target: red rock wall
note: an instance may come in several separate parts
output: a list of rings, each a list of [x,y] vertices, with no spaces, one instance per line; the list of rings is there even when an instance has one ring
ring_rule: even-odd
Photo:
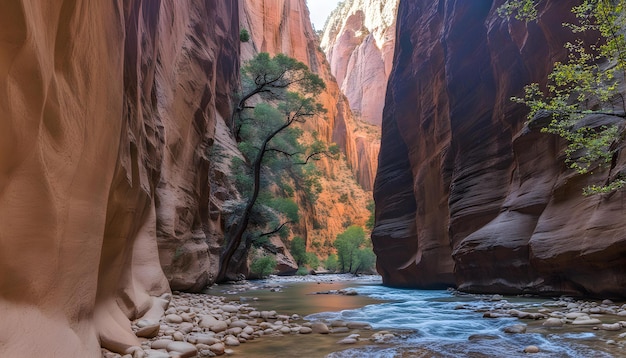
[[[329,65],[324,54],[319,48],[319,44],[310,22],[309,13],[305,0],[240,0],[240,16],[242,20],[242,26],[249,31],[251,38],[247,44],[242,44],[242,60],[251,59],[256,53],[265,52],[272,54],[283,53],[304,63],[325,81],[327,88],[318,99],[329,112],[321,118],[307,121],[306,126],[309,131],[317,131],[322,139],[339,145],[359,183],[367,190],[371,190],[373,186],[373,181],[371,177],[371,169],[376,167],[376,156],[371,157],[367,154],[377,151],[370,150],[359,153],[357,149],[357,137],[365,137],[358,133],[346,98],[342,93],[330,71]]]
[[[544,81],[555,60],[564,58],[563,44],[573,36],[560,24],[570,20],[569,2],[543,1],[539,22],[527,24],[501,19],[494,11],[503,1],[484,2],[441,0],[432,2],[401,1],[398,13],[396,49],[384,111],[382,145],[375,187],[376,221],[373,239],[379,270],[387,284],[400,286],[441,287],[455,284],[466,291],[511,293],[576,294],[625,297],[626,281],[624,274],[626,252],[624,192],[602,196],[582,197],[582,187],[604,181],[609,174],[606,170],[596,170],[593,175],[578,175],[566,168],[563,159],[563,142],[554,136],[540,133],[539,128],[525,126],[525,108],[508,100],[513,95],[522,95],[525,83]],[[613,173],[623,168],[624,158],[619,155]]]
[[[238,79],[238,5],[230,1],[189,1],[183,5],[172,1],[123,1],[103,2],[55,0],[42,2],[18,1],[0,3],[0,89],[0,278],[0,357],[100,357],[100,344],[119,353],[139,343],[130,328],[129,318],[160,316],[165,301],[157,297],[169,291],[166,275],[174,288],[197,289],[211,281],[210,248],[204,241],[210,226],[207,210],[209,199],[207,149],[211,144],[217,117],[228,117],[229,97]],[[159,264],[159,255],[164,265],[165,275]],[[175,261],[176,254],[186,259]]]
[[[321,40],[321,46],[325,53],[330,64],[332,73],[335,77],[342,91],[348,99],[353,112],[357,114],[360,120],[377,126],[381,125],[384,102],[384,94],[391,69],[395,44],[395,23],[397,7],[399,0],[349,0],[344,2],[333,11],[326,23]]]

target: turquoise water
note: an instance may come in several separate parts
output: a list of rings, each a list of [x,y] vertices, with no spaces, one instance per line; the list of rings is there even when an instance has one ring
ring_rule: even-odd
[[[374,329],[400,329],[414,331],[394,342],[391,348],[368,347],[344,350],[330,354],[329,357],[527,357],[606,357],[621,356],[621,351],[616,347],[610,348],[602,338],[588,327],[584,331],[548,330],[535,323],[535,333],[531,325],[527,334],[508,334],[503,332],[504,327],[514,324],[530,322],[511,318],[487,319],[473,309],[503,304],[481,300],[475,297],[457,297],[447,291],[404,290],[385,287],[379,284],[354,285],[355,290],[361,295],[389,302],[368,305],[361,308],[311,314],[304,318],[311,320],[319,319],[361,321],[370,323]],[[516,299],[508,303],[527,308],[538,307],[546,300]],[[539,346],[542,352],[535,354],[524,354],[523,349],[529,345]],[[468,309],[458,309],[461,304]]]
[[[616,345],[607,345],[607,340],[623,341],[618,336],[621,332],[595,331],[590,327],[543,328],[542,321],[520,320],[513,318],[483,318],[483,311],[505,305],[523,310],[535,311],[543,307],[543,303],[551,300],[525,297],[506,297],[501,301],[494,302],[489,300],[490,296],[457,295],[449,291],[435,291],[396,289],[382,286],[379,277],[348,280],[342,276],[337,278],[315,277],[275,278],[255,284],[259,288],[233,294],[233,299],[254,298],[250,305],[263,309],[273,309],[284,314],[298,313],[307,320],[336,320],[369,322],[375,330],[400,331],[399,337],[382,346],[367,342],[347,347],[336,343],[347,334],[327,335],[289,335],[282,337],[265,337],[238,347],[237,354],[243,357],[327,357],[334,358],[357,357],[526,357],[536,358],[555,357],[590,358],[626,357],[626,351]],[[358,296],[320,295],[312,293],[346,288],[357,290]],[[506,334],[502,329],[513,324],[527,324],[527,334]],[[538,346],[542,352],[535,354],[524,354],[523,349],[530,345]],[[262,285],[280,285],[278,292],[272,292]],[[361,331],[362,336],[366,338],[373,332]]]

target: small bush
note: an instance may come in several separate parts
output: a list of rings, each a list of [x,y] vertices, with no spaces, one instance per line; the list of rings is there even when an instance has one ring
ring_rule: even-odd
[[[314,270],[318,268],[320,264],[320,263],[319,259],[315,253],[311,252],[307,252],[306,255],[306,262],[309,267]]]
[[[273,273],[276,266],[276,259],[272,256],[264,256],[259,258],[254,259],[250,267],[250,271],[254,274],[262,278],[268,276]]]
[[[333,254],[330,254],[324,262],[324,267],[329,271],[336,271],[338,267],[338,259],[337,255]]]
[[[307,268],[303,267],[299,267],[295,275],[302,276],[309,274],[309,272]]]
[[[246,43],[244,42],[248,42],[250,40],[250,36],[249,32],[245,29],[241,29],[240,32],[240,41]]]

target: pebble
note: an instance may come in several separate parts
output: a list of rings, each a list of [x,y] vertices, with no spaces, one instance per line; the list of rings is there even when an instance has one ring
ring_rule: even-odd
[[[197,348],[193,345],[189,343],[185,342],[172,342],[166,346],[167,352],[178,352],[181,358],[193,357],[198,354]]]
[[[539,353],[540,351],[540,349],[536,346],[532,345],[528,345],[524,350],[524,353]]]
[[[142,327],[138,329],[135,333],[137,337],[148,338],[153,338],[157,336],[160,330],[160,324],[156,323],[157,324],[147,325]]]
[[[174,323],[178,324],[183,322],[183,318],[176,314],[168,314],[165,318],[166,322],[170,323]]]
[[[622,327],[620,323],[615,323],[613,324],[602,324],[600,327],[600,329],[608,331],[618,331],[622,329]]]
[[[523,324],[516,324],[504,328],[504,332],[506,333],[515,334],[521,334],[526,332],[527,326]]]
[[[358,342],[358,339],[347,337],[337,342],[339,344],[354,344]]]
[[[564,324],[562,320],[558,318],[549,318],[543,322],[543,326],[546,327],[562,327]]]
[[[572,323],[572,324],[577,325],[593,325],[600,324],[602,323],[599,319],[593,318],[588,317],[590,316],[580,316],[575,319]]]
[[[328,327],[325,323],[321,322],[314,322],[312,325],[312,332],[315,333],[326,334],[330,333],[330,331]]]

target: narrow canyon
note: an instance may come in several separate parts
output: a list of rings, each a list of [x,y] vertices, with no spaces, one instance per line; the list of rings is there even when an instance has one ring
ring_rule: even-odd
[[[497,13],[506,0],[348,0],[341,2],[318,32],[312,27],[306,0],[140,0],[108,1],[66,0],[37,1],[13,0],[0,3],[0,337],[0,357],[102,357],[102,350],[144,358],[133,324],[141,320],[160,322],[174,292],[200,293],[217,283],[226,238],[241,218],[237,209],[247,197],[237,186],[233,163],[243,159],[241,141],[235,130],[234,113],[242,81],[241,68],[261,53],[284,54],[301,62],[324,81],[325,89],[316,99],[326,111],[297,126],[303,144],[320,143],[338,148],[337,158],[319,158],[311,168],[318,191],[314,201],[303,194],[302,183],[266,184],[271,192],[290,192],[299,214],[282,236],[273,235],[253,253],[277,260],[271,272],[291,276],[303,268],[291,245],[298,237],[306,252],[326,261],[337,253],[336,239],[357,226],[369,237],[360,247],[376,253],[376,269],[386,287],[457,290],[474,293],[626,299],[626,208],[623,189],[591,196],[582,195],[586,187],[621,178],[626,169],[622,140],[616,142],[611,163],[583,175],[567,166],[567,140],[541,130],[550,118],[527,119],[528,108],[510,99],[524,94],[524,86],[535,81],[544,88],[555,63],[569,58],[564,45],[576,38],[562,23],[576,20],[567,1],[543,0],[537,6],[537,21],[523,22]],[[616,124],[623,132],[623,114],[591,114],[583,120],[592,128]],[[251,278],[254,254],[228,277]],[[318,262],[304,270],[314,272],[324,265]],[[625,80],[618,78],[622,97]]]

